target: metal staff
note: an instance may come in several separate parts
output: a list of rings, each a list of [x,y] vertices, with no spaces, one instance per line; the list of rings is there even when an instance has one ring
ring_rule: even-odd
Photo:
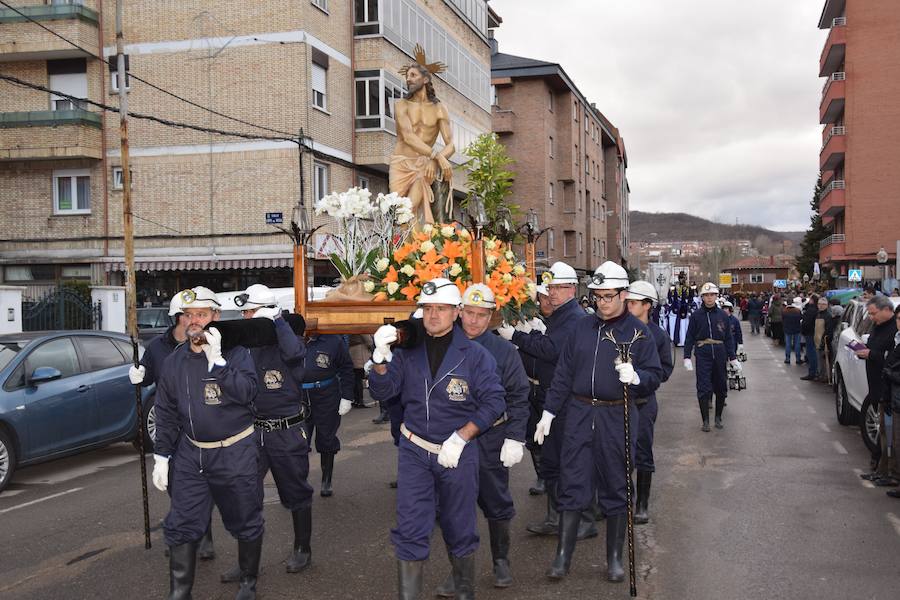
[[[629,568],[630,597],[637,597],[634,540],[634,513],[632,497],[632,481],[631,476],[632,470],[631,447],[628,383],[623,383],[623,398],[625,457],[626,478],[627,482],[626,489],[626,514]],[[628,342],[618,342],[611,331],[606,331],[605,338],[615,344],[619,354],[617,364],[630,362],[631,357],[630,348],[638,340],[644,337],[643,333],[635,328],[633,338]]]

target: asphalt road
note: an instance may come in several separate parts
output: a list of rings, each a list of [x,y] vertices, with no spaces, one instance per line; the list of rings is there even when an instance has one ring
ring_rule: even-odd
[[[674,377],[662,388],[656,443],[657,471],[651,493],[651,524],[637,527],[638,592],[641,598],[692,599],[849,598],[896,599],[900,593],[900,504],[858,477],[869,461],[857,429],[837,425],[830,388],[798,380],[806,368],[783,365],[781,350],[764,337],[746,337],[748,390],[730,393],[724,430],[702,433],[691,373],[684,372],[678,352]],[[0,498],[0,599],[165,598],[169,589],[160,526],[169,498],[151,487],[152,550],[143,549],[138,459],[130,445],[120,444],[103,450],[22,470]],[[395,454],[387,427],[370,424],[376,409],[355,409],[344,421],[341,435],[344,447],[335,466],[335,494],[331,499],[314,498],[313,566],[301,575],[286,575],[283,564],[291,539],[290,516],[279,506],[272,482],[267,486],[266,533],[259,598],[376,599],[396,597],[396,567],[387,533],[394,521],[394,492],[387,483],[394,478]],[[556,584],[543,576],[555,550],[555,539],[530,537],[524,524],[542,517],[546,500],[526,493],[534,477],[529,458],[511,472],[518,515],[513,523],[512,562],[516,585],[504,591],[491,589],[486,524],[481,521],[482,546],[478,553],[480,599],[627,598],[628,585],[606,583],[604,534],[578,545],[570,577]],[[236,561],[236,545],[214,517],[217,559],[199,563],[194,598],[232,598],[237,586],[219,584],[217,575]],[[433,542],[434,552],[426,570],[426,599],[449,569],[438,529]],[[319,480],[318,460],[313,454],[311,480]]]

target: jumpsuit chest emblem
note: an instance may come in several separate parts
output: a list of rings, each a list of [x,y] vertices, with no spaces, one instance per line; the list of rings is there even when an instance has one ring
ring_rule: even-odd
[[[272,390],[282,389],[284,378],[281,372],[277,370],[267,370],[264,375],[263,380],[267,389]]]
[[[318,368],[323,369],[328,369],[330,366],[330,358],[328,354],[322,352],[318,352],[315,359],[315,363]]]
[[[721,321],[720,320],[717,324],[717,329],[718,329],[720,333],[724,333],[725,329],[725,323]]]
[[[204,403],[207,405],[220,405],[222,394],[220,387],[217,383],[206,383],[204,390]]]
[[[451,378],[447,386],[446,390],[449,400],[456,402],[462,402],[466,400],[469,392],[468,383],[463,379]]]

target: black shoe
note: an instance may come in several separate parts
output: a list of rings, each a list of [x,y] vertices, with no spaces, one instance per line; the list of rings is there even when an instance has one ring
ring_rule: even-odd
[[[546,572],[546,576],[551,579],[559,580],[565,577],[569,572],[576,543],[577,534],[581,518],[581,513],[577,511],[565,511],[560,514],[558,532],[559,536],[556,556],[550,567]]]
[[[453,577],[457,600],[474,600],[475,596],[474,592],[475,586],[475,553],[471,552],[468,556],[462,557],[449,556],[453,569]]]
[[[704,432],[709,432],[711,431],[708,418],[707,420],[706,418],[703,422],[701,429]]]
[[[788,359],[789,360],[785,360],[784,363],[785,364],[789,365],[790,364],[790,360]]]
[[[533,465],[537,479],[535,485],[529,488],[529,495],[542,495],[546,493],[546,488],[545,483],[541,475],[541,454],[542,450],[540,446],[535,447],[537,448],[530,448],[529,451],[531,455]]]
[[[442,598],[456,598],[456,591],[452,569],[443,583],[439,584],[435,591],[435,596]]]
[[[645,524],[649,522],[648,506],[652,477],[652,472],[648,471],[638,471],[637,474],[635,511],[633,519],[635,524]]]
[[[884,476],[873,481],[874,485],[878,487],[896,487],[900,485],[900,481],[892,477],[888,476]]]
[[[509,557],[510,539],[510,520],[488,520],[491,552],[493,567],[494,587],[499,588],[505,588],[511,586],[513,582],[510,569]]]
[[[378,417],[372,420],[372,423],[377,424],[381,424],[388,423],[390,420],[389,414],[386,408],[381,407]]]
[[[623,582],[625,577],[623,562],[623,549],[627,523],[626,513],[607,517],[607,537],[606,541],[607,551],[607,559],[608,571],[607,580],[611,582]]]
[[[398,596],[399,600],[420,600],[420,596],[422,589],[423,573],[424,561],[408,561],[398,560]]]
[[[169,600],[191,600],[191,593],[194,579],[196,560],[197,543],[188,543],[170,547],[169,563],[170,567],[170,591]]]
[[[886,491],[886,495],[893,498],[897,498],[900,499],[900,490],[894,489]]]
[[[527,531],[534,534],[548,536],[557,534],[559,527],[559,514],[557,513],[556,488],[555,482],[547,485],[546,484],[547,507],[547,514],[542,522],[531,524],[526,527]]]
[[[237,564],[227,571],[220,574],[220,583],[236,583],[240,581],[241,573],[240,568]]]
[[[808,381],[814,380],[816,377],[813,375],[808,375],[800,378],[801,380]]]
[[[723,424],[723,420],[721,416],[716,416],[715,419],[715,427],[718,429],[723,429],[724,425]]]
[[[211,530],[211,522],[199,544],[198,553],[198,558],[205,561],[214,559],[216,555],[213,543],[213,540]]]
[[[582,518],[579,524],[577,535],[577,541],[593,538],[599,536],[594,513],[592,509],[588,509],[580,512]]]
[[[253,541],[238,541],[238,560],[241,572],[240,577],[240,587],[234,600],[255,600],[256,596],[256,592],[257,580],[261,555],[263,536],[261,535]]]
[[[335,456],[334,453],[324,453],[320,455],[320,461],[322,473],[322,479],[320,491],[320,497],[330,497],[333,495],[332,486],[332,479],[334,460]]]
[[[546,493],[546,489],[544,480],[540,478],[536,480],[535,485],[529,487],[529,495],[535,496],[542,495]]]
[[[870,473],[866,473],[860,474],[860,478],[869,481],[874,481],[880,478],[882,476],[875,472],[868,472]]]
[[[292,512],[292,517],[294,533],[294,539],[293,550],[286,563],[286,571],[289,573],[298,573],[310,566],[311,562],[311,528],[312,524],[311,507],[307,507],[296,510]]]

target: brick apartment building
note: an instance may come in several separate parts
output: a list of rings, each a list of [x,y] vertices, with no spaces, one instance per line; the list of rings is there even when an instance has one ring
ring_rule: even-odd
[[[625,171],[627,160],[623,142],[617,130],[584,96],[559,64],[501,53],[496,39],[492,39],[491,73],[493,89],[492,107],[493,129],[516,162],[511,168],[516,174],[511,198],[526,212],[533,208],[538,214],[540,227],[549,228],[537,245],[538,265],[548,265],[557,260],[567,261],[581,273],[590,273],[605,259],[620,261],[628,254],[628,187]]]
[[[307,205],[328,192],[359,185],[387,192],[388,159],[396,142],[393,102],[406,91],[397,70],[411,62],[415,44],[422,43],[430,62],[443,61],[449,69],[435,79],[436,94],[449,109],[456,148],[463,150],[477,135],[491,130],[489,29],[500,21],[483,0],[368,0],[230,1],[130,0],[125,7],[125,35],[129,73],[213,111],[296,137],[302,128],[310,148],[300,158],[296,142],[266,139],[241,139],[165,126],[132,117],[129,124],[139,300],[163,301],[183,286],[203,284],[218,290],[239,289],[255,281],[290,286],[291,250],[289,238],[265,223],[265,212],[282,212],[287,223],[298,200],[302,165]],[[31,295],[68,278],[115,286],[123,281],[119,115],[0,80],[0,282],[29,286]],[[17,0],[10,3],[41,24],[80,46],[75,47],[8,8],[0,8],[0,73],[117,107],[115,72],[96,55],[115,60],[115,2],[108,0]],[[217,129],[264,136],[285,136],[220,116],[172,97],[132,78],[129,82],[129,111]],[[328,275],[326,261],[316,261],[316,275]],[[454,187],[463,188],[464,173],[458,171]]]
[[[876,265],[876,254],[882,246],[890,253],[889,265],[894,263],[897,241],[900,237],[900,171],[896,168],[900,160],[900,111],[896,108],[900,91],[900,4],[894,0],[826,0],[818,24],[828,35],[821,54],[819,75],[825,79],[819,112],[823,131],[820,165],[824,187],[820,197],[820,213],[833,234],[821,241],[820,263],[845,284],[848,269]]]

